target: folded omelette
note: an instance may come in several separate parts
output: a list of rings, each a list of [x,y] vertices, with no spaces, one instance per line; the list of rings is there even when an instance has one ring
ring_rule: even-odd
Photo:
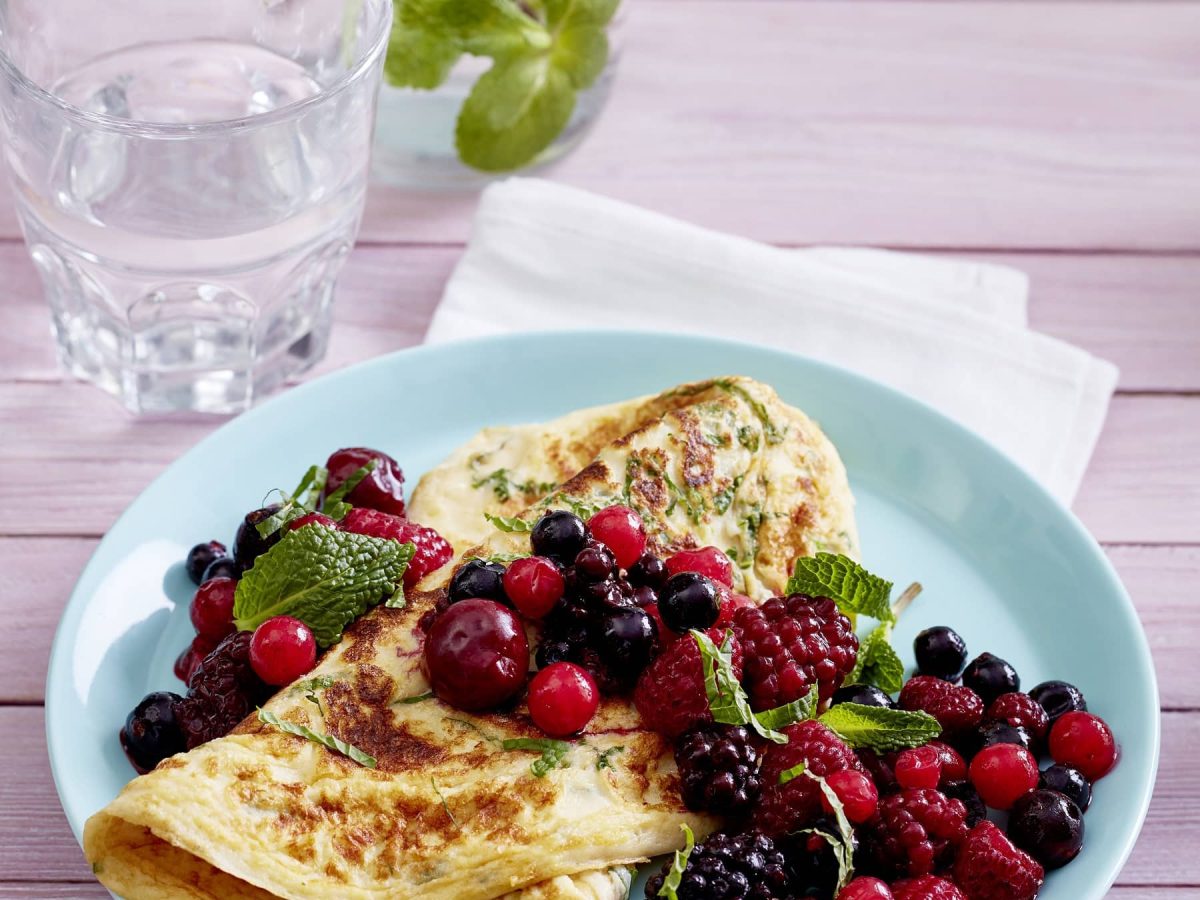
[[[304,680],[280,691],[265,707],[280,719],[340,738],[378,759],[372,770],[312,742],[248,718],[232,734],[162,762],[152,773],[136,778],[85,826],[84,849],[101,883],[130,900],[169,898],[462,898],[610,898],[627,889],[630,865],[677,847],[683,821],[702,837],[719,823],[683,808],[669,742],[645,728],[628,700],[609,697],[560,765],[539,776],[531,766],[537,752],[502,749],[505,739],[543,737],[521,706],[509,713],[467,714],[432,698],[422,668],[423,620],[444,595],[452,566],[419,584],[405,609],[376,608],[353,624]],[[636,507],[647,523],[651,549],[660,554],[702,545],[720,546],[735,560],[739,590],[760,599],[782,590],[794,558],[823,550],[858,556],[852,501],[843,467],[831,443],[803,413],[783,403],[770,388],[746,378],[726,378],[678,387],[663,394],[573,414],[550,424],[486,430],[427,476],[414,494],[410,514],[448,535],[462,556],[528,553],[528,535],[496,530],[483,513],[497,511],[532,522],[548,508],[592,509],[620,502]]]

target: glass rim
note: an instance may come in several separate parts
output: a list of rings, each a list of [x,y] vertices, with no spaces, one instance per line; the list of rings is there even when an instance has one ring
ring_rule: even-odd
[[[392,0],[361,0],[366,5],[375,5],[380,11],[377,32],[353,64],[331,84],[317,93],[263,113],[198,123],[159,123],[90,112],[71,103],[33,81],[18,67],[7,53],[0,49],[0,72],[13,85],[40,102],[51,105],[71,118],[91,128],[148,137],[187,137],[207,133],[263,127],[291,118],[341,93],[360,79],[386,49],[390,39],[394,5]]]

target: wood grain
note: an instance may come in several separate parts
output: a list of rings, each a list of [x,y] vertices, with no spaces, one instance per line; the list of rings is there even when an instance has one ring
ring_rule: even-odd
[[[0,876],[6,881],[87,881],[90,873],[61,812],[44,760],[46,755],[40,707],[0,707],[0,794],[0,807],[6,811],[0,819]],[[1200,889],[1200,873],[1192,856],[1180,850],[1200,843],[1200,772],[1191,763],[1191,751],[1200,740],[1200,713],[1166,713],[1163,717],[1163,753],[1157,788],[1139,844],[1119,880],[1125,886],[1189,886],[1193,892]]]

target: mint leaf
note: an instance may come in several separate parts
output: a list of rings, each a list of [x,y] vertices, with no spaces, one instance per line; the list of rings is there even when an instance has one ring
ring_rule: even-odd
[[[924,712],[882,708],[853,703],[843,703],[832,707],[819,717],[818,721],[835,732],[853,749],[869,748],[879,753],[884,753],[919,746],[939,736],[941,728],[936,719]]]
[[[335,490],[328,495],[324,500],[321,507],[322,512],[334,519],[340,519],[353,507],[343,499],[350,494],[375,468],[377,463],[377,459],[371,459],[368,463],[356,470]]]
[[[283,494],[284,501],[278,511],[255,526],[258,533],[262,538],[267,538],[291,521],[315,510],[317,501],[324,487],[328,473],[324,467],[313,465],[307,471],[291,494]]]
[[[891,694],[899,692],[903,686],[904,664],[890,643],[891,625],[884,621],[866,637],[860,645],[855,667],[847,677],[846,684],[862,683],[875,685],[885,692]]]
[[[839,833],[834,835],[820,829],[803,829],[800,833],[816,834],[823,838],[832,848],[839,867],[839,875],[834,891],[835,896],[852,880],[854,874],[853,859],[855,840],[853,828],[845,814],[843,805],[836,793],[823,778],[809,771],[803,771],[801,775],[816,781],[831,809],[833,810]]]
[[[305,680],[297,683],[292,690],[302,692],[307,700],[317,705],[318,709],[321,709],[320,701],[316,694],[316,690],[323,690],[327,689],[335,683],[337,679],[329,675],[324,675]]]
[[[691,854],[694,850],[695,842],[694,835],[688,824],[682,824],[681,828],[685,836],[685,846],[680,850],[675,851],[673,861],[662,886],[658,892],[657,896],[669,900],[678,900],[678,891]]]
[[[779,776],[778,783],[781,785],[785,784],[804,773],[806,770],[806,765],[802,762],[781,772]]]
[[[565,759],[571,748],[571,744],[562,740],[527,738],[504,739],[501,746],[504,751],[523,750],[539,752],[542,756],[533,762],[530,767],[533,775],[537,777],[544,777],[551,770],[560,766],[566,766]]]
[[[485,519],[499,530],[506,533],[526,533],[531,532],[533,528],[532,524],[516,517],[507,517],[488,513],[484,513]]]
[[[257,713],[260,722],[273,726],[287,733],[302,737],[347,757],[365,767],[372,769],[376,768],[377,762],[374,757],[343,741],[332,735],[317,733],[304,726],[281,720],[271,712],[260,708]]]
[[[819,702],[819,693],[817,684],[813,684],[806,696],[790,703],[766,711],[755,713],[755,717],[764,728],[771,729],[781,729],[795,723],[814,718]]]
[[[765,726],[751,709],[748,698],[738,679],[732,664],[732,631],[727,631],[722,646],[718,648],[706,633],[693,629],[690,633],[700,650],[704,669],[705,687],[709,708],[715,722],[725,724],[749,726],[762,737],[775,743],[787,744],[787,737],[781,733]]]
[[[793,575],[789,580],[786,588],[788,595],[799,593],[833,598],[843,613],[866,615],[886,622],[895,621],[889,603],[892,583],[869,572],[855,561],[839,554],[821,552],[814,556],[797,559]]]
[[[553,54],[544,53],[534,56],[523,55],[500,57],[475,83],[459,114],[455,134],[456,147],[463,162],[482,171],[501,172],[516,169],[534,160],[561,132],[568,122],[575,107],[575,92],[571,76],[555,60]]]
[[[235,623],[240,630],[252,630],[273,616],[289,615],[304,621],[312,630],[319,646],[324,648],[339,640],[346,625],[395,591],[414,552],[413,545],[325,528],[311,527],[289,532],[248,570],[237,585],[234,606]]]

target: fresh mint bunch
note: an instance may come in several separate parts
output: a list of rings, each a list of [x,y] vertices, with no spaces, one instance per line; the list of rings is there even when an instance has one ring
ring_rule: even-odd
[[[458,115],[455,137],[459,157],[468,165],[489,172],[511,171],[533,161],[564,129],[574,110],[577,92],[592,85],[607,63],[609,47],[605,29],[617,9],[617,0],[395,0],[395,18],[385,66],[387,81],[396,86],[428,90],[441,86],[463,54],[491,58],[494,65],[477,80]]]

